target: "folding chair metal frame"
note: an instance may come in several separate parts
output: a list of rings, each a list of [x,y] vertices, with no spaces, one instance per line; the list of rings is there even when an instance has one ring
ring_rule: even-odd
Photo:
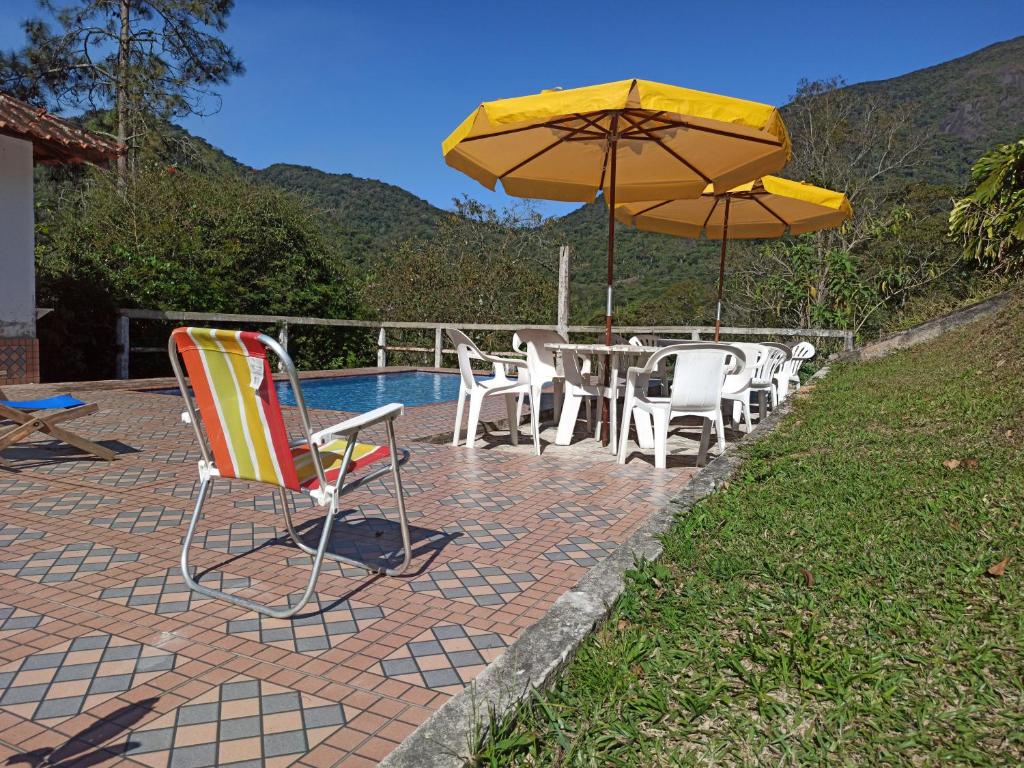
[[[51,410],[27,410],[0,403],[0,420],[7,420],[13,422],[14,426],[0,432],[0,452],[20,442],[33,433],[38,432],[61,441],[106,461],[111,461],[117,458],[116,452],[83,437],[59,425],[60,423],[93,414],[98,411],[98,404],[91,403]],[[0,399],[5,399],[2,390],[0,390]],[[0,457],[0,465],[7,463]]]
[[[396,403],[389,404],[316,432],[312,430],[294,363],[285,349],[275,339],[259,333],[255,340],[279,359],[293,390],[303,435],[302,439],[289,443],[291,447],[308,446],[319,483],[317,489],[304,490],[319,506],[327,508],[317,547],[313,548],[304,542],[294,527],[287,487],[278,485],[287,532],[295,545],[313,558],[312,571],[307,585],[300,599],[288,608],[277,608],[199,584],[191,575],[188,554],[214,480],[222,475],[215,463],[210,447],[200,423],[201,414],[183,372],[174,335],[168,341],[168,350],[173,370],[186,405],[182,420],[193,425],[202,456],[199,462],[200,486],[193,514],[183,543],[180,563],[183,577],[187,585],[196,592],[280,619],[292,617],[301,611],[311,598],[325,558],[364,569],[371,573],[398,576],[406,571],[411,561],[411,541],[399,466],[408,459],[408,451],[398,449],[393,420],[404,412],[404,406]],[[377,566],[328,551],[333,527],[342,495],[390,471],[395,484],[404,559],[395,567]],[[346,484],[359,431],[378,422],[385,424],[391,465],[382,467]],[[327,479],[319,448],[339,436],[347,441],[338,476],[333,483]],[[248,482],[267,482],[244,478]]]

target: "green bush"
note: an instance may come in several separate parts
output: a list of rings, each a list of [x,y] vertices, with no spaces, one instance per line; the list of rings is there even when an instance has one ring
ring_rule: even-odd
[[[150,163],[122,191],[110,173],[95,169],[83,180],[40,194],[45,206],[37,212],[38,304],[55,308],[54,314],[40,323],[43,378],[101,378],[113,376],[115,307],[134,307],[193,311],[298,315],[343,318],[356,316],[356,277],[335,245],[325,239],[319,216],[297,197],[233,174],[208,174]],[[293,334],[292,353],[302,368],[357,362],[366,352],[362,338],[304,328]],[[140,342],[156,346],[166,341],[166,328],[160,328],[159,338]],[[153,373],[166,372],[166,361],[160,361]]]

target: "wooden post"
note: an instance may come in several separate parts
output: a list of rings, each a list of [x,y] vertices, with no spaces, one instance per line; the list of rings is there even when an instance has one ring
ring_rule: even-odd
[[[287,321],[282,321],[279,328],[278,339],[279,343],[286,353],[288,352],[289,334],[289,326]],[[284,364],[282,360],[278,360],[277,367],[278,372],[282,372],[284,369]]]
[[[117,354],[116,361],[116,378],[121,379],[129,379],[130,353],[130,318],[126,315],[119,315],[117,322],[116,331]]]
[[[442,368],[442,346],[443,342],[442,333],[442,328],[439,326],[435,328],[434,349],[434,368]]]
[[[379,330],[378,337],[377,367],[383,368],[387,366],[386,343],[386,333],[385,329],[382,325]]]
[[[559,333],[566,337],[568,333],[570,301],[570,267],[571,247],[567,245],[562,245],[559,250],[558,285],[557,324],[557,329]]]

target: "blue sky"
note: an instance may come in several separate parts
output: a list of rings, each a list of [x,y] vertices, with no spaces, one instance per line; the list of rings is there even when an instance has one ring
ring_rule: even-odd
[[[223,109],[216,115],[185,120],[185,125],[248,165],[263,167],[275,162],[289,162],[390,181],[444,208],[463,191],[495,206],[506,200],[445,166],[440,154],[440,141],[482,100],[527,94],[553,86],[572,87],[636,76],[781,105],[787,101],[799,79],[842,75],[849,82],[883,79],[926,67],[1024,33],[1021,0],[845,2],[660,2],[455,2],[337,2],[333,0],[238,0],[226,37],[247,66],[247,74],[223,89]],[[1,0],[0,48],[8,49],[23,43],[17,22],[35,12],[34,0]],[[547,204],[547,213],[564,212],[566,206]]]

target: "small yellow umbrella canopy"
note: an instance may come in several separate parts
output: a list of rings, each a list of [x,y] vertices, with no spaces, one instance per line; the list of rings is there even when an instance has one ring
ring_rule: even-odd
[[[506,193],[521,197],[591,203],[602,190],[609,206],[607,259],[606,342],[611,342],[615,211],[616,202],[699,197],[708,184],[727,189],[780,169],[790,158],[790,140],[777,108],[767,105],[639,79],[633,79],[567,90],[551,90],[528,96],[485,102],[472,112],[441,145],[446,163],[493,190],[500,181]]]
[[[714,186],[708,185],[701,196],[695,199],[630,202],[617,205],[615,213],[617,218],[640,229],[684,237],[699,238],[703,232],[708,239],[722,239],[716,320],[715,340],[719,341],[727,239],[777,238],[787,233],[796,235],[840,226],[852,216],[853,210],[845,194],[804,183],[772,176],[766,176],[716,194]]]

